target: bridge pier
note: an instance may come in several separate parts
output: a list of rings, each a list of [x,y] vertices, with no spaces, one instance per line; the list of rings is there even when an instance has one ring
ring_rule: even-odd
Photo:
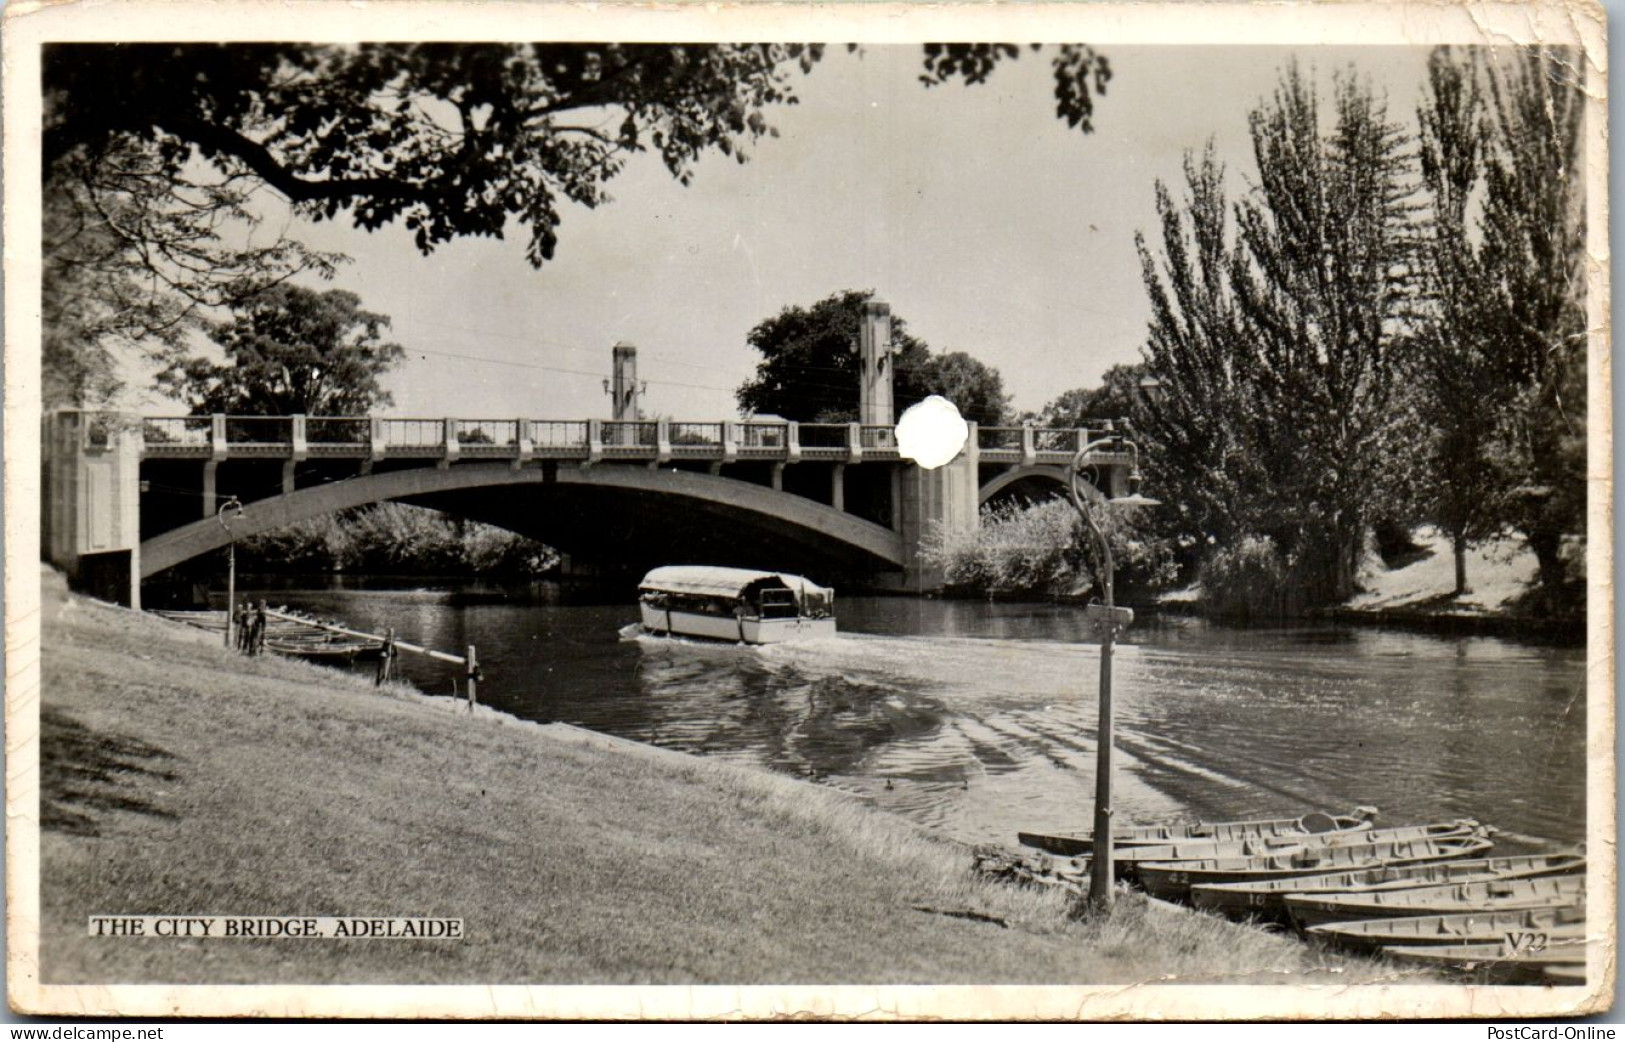
[[[930,552],[939,540],[975,530],[979,524],[979,488],[977,458],[973,451],[965,451],[948,464],[929,470],[914,464],[904,464],[894,471],[895,486],[894,513],[898,521],[897,529],[902,538],[905,566],[904,591],[922,593],[940,588],[946,581],[943,566],[931,559]]]
[[[66,573],[73,587],[97,597],[134,608],[140,608],[140,464],[142,432],[140,418],[132,415],[59,410],[46,416],[42,440],[42,548],[47,559]]]

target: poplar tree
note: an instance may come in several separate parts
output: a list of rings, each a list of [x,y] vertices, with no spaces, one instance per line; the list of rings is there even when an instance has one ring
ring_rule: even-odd
[[[1420,169],[1430,211],[1421,250],[1427,300],[1418,320],[1415,365],[1419,411],[1430,430],[1422,477],[1422,507],[1452,541],[1456,596],[1468,593],[1466,550],[1501,531],[1504,480],[1496,466],[1493,449],[1497,429],[1513,391],[1496,364],[1494,345],[1484,322],[1488,305],[1478,233],[1471,216],[1474,194],[1480,185],[1484,159],[1483,103],[1478,64],[1471,56],[1460,59],[1448,48],[1439,48],[1429,57],[1427,94],[1418,111]]]
[[[1414,292],[1414,181],[1406,137],[1373,89],[1346,72],[1335,79],[1331,127],[1322,129],[1319,98],[1295,63],[1285,70],[1275,94],[1249,117],[1258,181],[1234,207],[1235,234],[1228,235],[1221,171],[1211,159],[1186,163],[1191,202],[1181,215],[1158,185],[1164,253],[1160,271],[1142,243],[1142,262],[1154,312],[1146,350],[1149,368],[1163,383],[1168,396],[1150,411],[1154,434],[1183,474],[1180,493],[1197,496],[1195,515],[1217,545],[1256,545],[1266,539],[1290,583],[1282,607],[1335,602],[1352,594],[1369,524],[1392,489],[1397,454],[1409,436],[1396,392],[1405,345],[1403,319]]]
[[[1507,477],[1506,520],[1525,537],[1537,561],[1541,607],[1561,608],[1584,555],[1572,551],[1585,540],[1586,378],[1585,202],[1579,150],[1585,96],[1575,53],[1564,48],[1529,48],[1518,52],[1510,63],[1488,69],[1489,114],[1485,122],[1483,257],[1487,333],[1502,383],[1516,389],[1498,433],[1499,462]]]

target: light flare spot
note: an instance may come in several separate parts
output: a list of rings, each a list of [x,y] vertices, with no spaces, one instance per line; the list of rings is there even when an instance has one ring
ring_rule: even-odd
[[[938,395],[931,395],[905,411],[896,426],[899,454],[926,469],[935,469],[953,460],[962,450],[967,440],[969,429],[954,403]]]

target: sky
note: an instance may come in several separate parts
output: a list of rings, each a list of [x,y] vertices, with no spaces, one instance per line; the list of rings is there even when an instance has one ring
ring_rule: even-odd
[[[1275,89],[1280,69],[1295,55],[1324,84],[1351,64],[1388,95],[1391,119],[1414,125],[1428,47],[1102,47],[1114,71],[1106,94],[1095,99],[1094,134],[1069,129],[1055,116],[1048,56],[1040,51],[1000,65],[985,85],[921,85],[918,46],[881,45],[854,56],[837,47],[798,86],[802,104],[766,112],[781,136],[757,141],[744,165],[715,153],[700,160],[690,187],[679,186],[653,155],[636,156],[609,186],[615,201],[596,209],[566,207],[556,259],[537,270],[524,261],[525,229],[514,226],[505,240],[458,240],[424,257],[398,225],[367,234],[340,223],[309,224],[270,207],[270,225],[317,248],[350,255],[332,285],[355,291],[367,309],[388,315],[408,360],[385,380],[399,416],[582,418],[609,415],[602,384],[617,340],[637,345],[645,413],[697,420],[735,416],[734,389],[751,375],[758,357],[745,343],[749,329],[789,305],[808,305],[844,289],[874,290],[934,352],[965,351],[999,369],[1017,410],[1037,410],[1064,390],[1096,384],[1106,367],[1139,359],[1149,311],[1133,239],[1138,230],[1155,237],[1154,181],[1180,185],[1182,155],[1211,139],[1229,169],[1232,194],[1244,191],[1252,170],[1246,115]]]

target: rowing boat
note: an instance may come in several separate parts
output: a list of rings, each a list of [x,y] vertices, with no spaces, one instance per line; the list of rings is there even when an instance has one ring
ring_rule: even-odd
[[[1587,864],[1584,854],[1572,852],[1382,867],[1312,876],[1269,879],[1193,886],[1190,899],[1196,907],[1238,918],[1252,917],[1285,921],[1287,917],[1284,899],[1288,894],[1342,893],[1415,888],[1449,883],[1476,882],[1584,873]]]
[[[1480,983],[1511,984],[1550,984],[1548,974],[1556,971],[1571,978],[1577,971],[1583,983],[1585,962],[1585,938],[1554,940],[1541,949],[1515,948],[1506,942],[1482,944],[1447,945],[1401,945],[1384,947],[1381,954],[1397,962],[1453,973]]]
[[[1111,831],[1114,847],[1122,848],[1192,841],[1220,842],[1269,837],[1296,837],[1360,831],[1371,828],[1377,811],[1374,807],[1360,807],[1350,816],[1334,816],[1317,812],[1300,817],[1247,821],[1133,825]],[[1021,832],[1017,835],[1020,843],[1057,855],[1071,857],[1093,852],[1093,833],[1053,835]]]
[[[1475,912],[1508,911],[1578,903],[1584,901],[1585,876],[1556,876],[1552,877],[1452,884],[1410,889],[1349,894],[1313,894],[1289,895],[1283,900],[1291,917],[1301,930],[1327,923],[1379,918]]]
[[[1130,877],[1134,872],[1133,866],[1141,862],[1172,862],[1241,857],[1246,858],[1268,857],[1297,852],[1405,841],[1449,838],[1483,834],[1483,828],[1476,821],[1461,819],[1453,822],[1311,835],[1261,837],[1222,842],[1194,840],[1179,843],[1130,847],[1114,852],[1114,861],[1121,876]]]
[[[1585,936],[1585,911],[1579,905],[1514,911],[1388,918],[1326,924],[1310,928],[1305,934],[1309,939],[1357,952],[1372,953],[1385,946],[1504,944],[1511,950],[1545,946],[1557,940],[1567,941]]]
[[[1440,838],[1382,842],[1362,845],[1301,849],[1268,857],[1236,857],[1167,862],[1144,862],[1133,865],[1140,886],[1153,896],[1168,900],[1187,900],[1192,886],[1320,875],[1328,872],[1373,869],[1390,866],[1482,856],[1493,845],[1491,841],[1470,834]]]

